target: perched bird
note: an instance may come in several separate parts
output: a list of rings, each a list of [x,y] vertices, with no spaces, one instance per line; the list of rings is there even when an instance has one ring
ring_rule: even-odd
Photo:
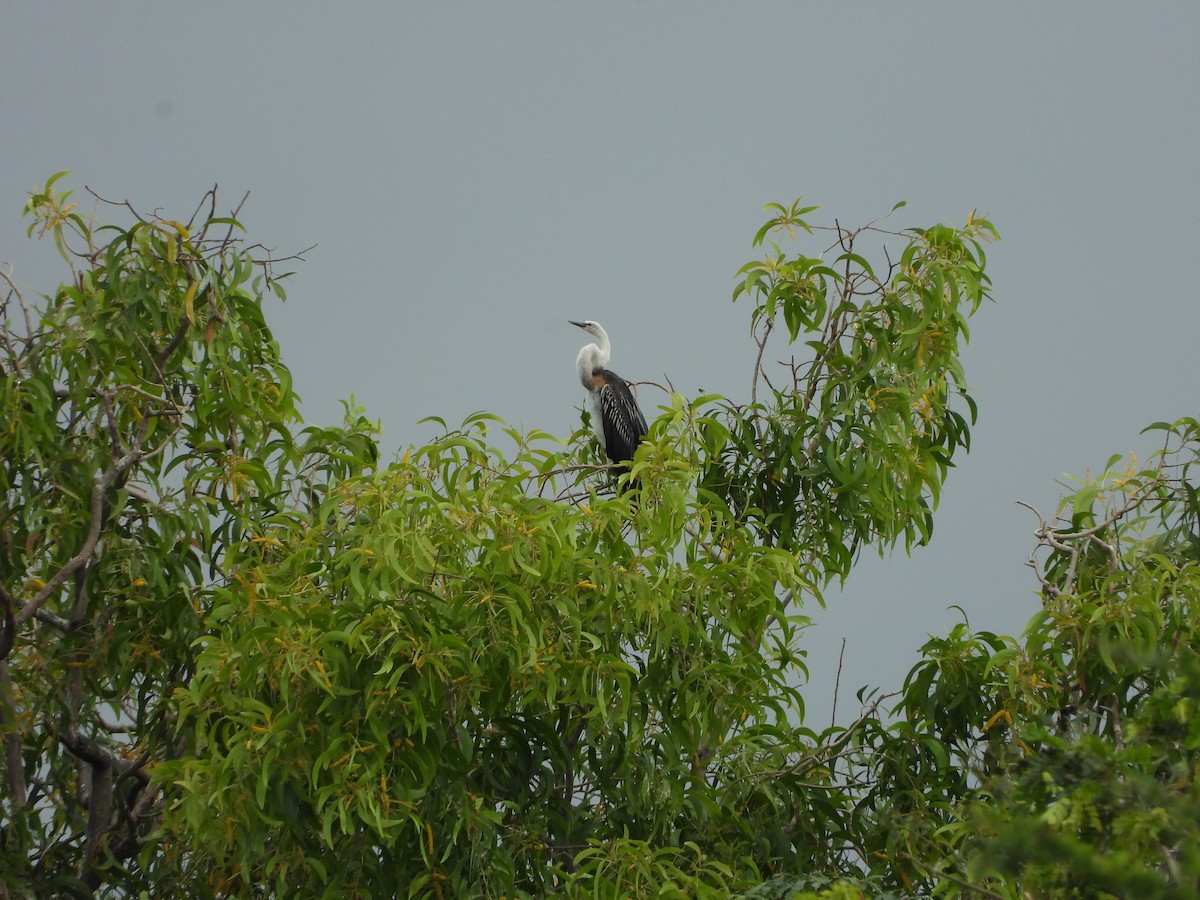
[[[568,321],[596,337],[599,343],[588,343],[579,350],[576,363],[580,381],[588,392],[588,408],[593,429],[608,459],[614,463],[625,463],[632,460],[637,446],[648,431],[647,423],[626,381],[606,367],[611,356],[611,344],[607,334],[597,321]]]

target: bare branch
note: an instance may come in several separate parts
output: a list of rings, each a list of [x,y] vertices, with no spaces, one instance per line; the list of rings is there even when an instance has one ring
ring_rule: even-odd
[[[992,900],[1006,900],[1005,896],[982,886],[968,881],[948,871],[938,871],[938,877],[952,882],[956,884],[961,888],[981,895]]]
[[[27,800],[21,734],[17,726],[14,704],[14,693],[9,665],[6,652],[0,659],[0,722],[4,727],[4,745],[6,778],[9,792],[14,808],[22,808]],[[11,620],[11,607],[9,607],[9,617]]]
[[[214,183],[213,187],[204,194],[192,215],[187,222],[187,227],[190,232],[206,203],[208,204],[209,210],[205,217],[206,220],[214,217],[216,202],[218,185]]]
[[[615,467],[611,464],[574,464],[561,467],[542,473],[537,476],[538,480],[543,482],[549,478],[577,471],[583,471],[592,473],[609,470]]]
[[[11,273],[0,269],[0,277],[7,283],[9,290],[9,296],[15,296],[22,311],[26,330],[24,338],[17,338],[28,349],[32,340],[34,332],[31,312],[20,290],[11,277]],[[23,368],[21,364],[21,355],[13,345],[12,340],[14,335],[5,327],[2,331],[4,343],[15,370],[19,373],[23,373]],[[3,305],[7,306],[7,298]]]
[[[3,627],[0,631],[0,661],[7,660],[15,641],[16,625],[14,611],[15,602],[13,596],[0,584],[0,601],[4,607],[4,620]]]
[[[178,414],[182,414],[187,411],[187,407],[181,407],[169,398],[156,395],[145,390],[133,384],[120,384],[112,387],[109,393],[114,395],[119,392],[130,392],[135,393],[146,399],[159,404]]]
[[[116,418],[115,409],[113,405],[114,391],[102,391],[97,389],[95,393],[101,401],[104,411],[104,418],[107,424],[113,456],[120,456],[128,451],[122,442]]]
[[[813,753],[791,767],[777,770],[748,773],[736,777],[727,782],[725,786],[726,793],[736,783],[750,779],[767,779],[788,776],[802,777],[817,768],[831,764],[842,752],[867,722],[874,719],[881,704],[886,700],[901,695],[903,691],[898,690],[877,696],[874,700],[854,722],[845,729],[838,739],[826,745],[815,748]]]
[[[99,874],[90,862],[99,855],[104,836],[111,829],[113,782],[112,769],[93,766],[92,779],[92,787],[88,800],[88,812],[86,826],[85,856],[83,862],[82,880],[94,889],[100,886]]]
[[[99,723],[105,730],[111,734],[126,734],[136,732],[136,725],[132,724],[126,724],[110,723],[102,717],[98,717]]]
[[[43,623],[67,633],[77,630],[79,623],[62,617],[46,609],[42,608],[37,610],[35,614],[36,618]]]
[[[181,320],[180,327],[170,341],[157,355],[154,361],[159,383],[164,383],[166,378],[163,367],[174,352],[183,343],[191,324],[189,317],[185,314]]]
[[[1039,522],[1042,527],[1046,526],[1046,521],[1037,509],[1030,504],[1017,499],[1016,504],[1030,510],[1038,518]]]
[[[77,757],[90,765],[95,769],[106,769],[114,767],[122,761],[111,752],[83,735],[76,728],[72,727],[61,731],[57,735],[60,742]]]
[[[597,492],[595,490],[589,489],[576,491],[569,487],[566,488],[555,497],[555,502],[570,502],[577,505],[586,500]],[[610,468],[606,466],[597,466],[596,469]]]
[[[1124,505],[1117,509],[1103,521],[1089,528],[1073,532],[1055,532],[1055,537],[1061,540],[1068,540],[1092,536],[1108,528],[1117,522],[1142,503],[1150,491],[1159,482],[1155,481],[1140,487]]]
[[[161,504],[140,487],[134,484],[126,483],[123,489],[128,493],[130,497],[155,508],[162,509]]]
[[[75,602],[71,614],[71,621],[76,628],[85,621],[89,600],[89,595],[87,589],[87,578],[91,563],[86,563],[74,574],[75,586]]]
[[[1118,752],[1123,752],[1125,749],[1125,739],[1120,708],[1117,698],[1114,695],[1111,705],[1107,706],[1100,706],[1099,708],[1108,714],[1113,733],[1115,747]]]
[[[1083,548],[1079,542],[1097,544],[1107,553],[1114,569],[1120,565],[1119,551],[1115,541],[1111,542],[1101,539],[1100,534],[1109,529],[1145,501],[1151,492],[1162,483],[1160,478],[1156,478],[1142,485],[1127,498],[1126,502],[1114,510],[1103,520],[1087,528],[1071,531],[1059,531],[1033,506],[1022,501],[1016,501],[1018,505],[1030,510],[1038,519],[1038,525],[1034,533],[1038,541],[1026,563],[1034,572],[1045,594],[1053,599],[1073,589]],[[1067,572],[1060,584],[1054,584],[1046,576],[1038,557],[1038,553],[1044,546],[1064,555],[1069,559]]]
[[[838,665],[836,673],[830,727],[836,726],[836,716],[841,674],[843,666],[844,653],[846,645],[846,638],[842,637],[841,646],[839,653]]]
[[[136,220],[144,224],[151,224],[152,220],[144,217],[140,214],[137,211],[128,200],[119,201],[111,200],[101,196],[93,189],[89,186],[85,185],[85,189],[101,203],[108,205],[127,209]]]
[[[723,556],[720,549],[707,542],[700,534],[698,530],[690,523],[684,523],[684,531],[691,536],[703,548],[710,558],[717,562],[723,562]]]
[[[15,615],[16,626],[22,625],[35,615],[48,599],[57,592],[63,583],[91,557],[99,541],[103,523],[106,492],[119,476],[138,463],[144,456],[139,450],[132,450],[110,464],[101,477],[93,486],[91,494],[89,530],[79,551],[52,576],[30,602],[24,605]]]

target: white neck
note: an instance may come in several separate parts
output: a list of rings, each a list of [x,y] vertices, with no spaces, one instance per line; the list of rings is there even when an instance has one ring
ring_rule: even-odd
[[[590,343],[581,348],[577,357],[577,370],[580,380],[584,387],[590,390],[593,384],[592,373],[597,369],[604,368],[608,364],[611,354],[611,347],[608,335],[601,327],[597,336],[600,345]]]

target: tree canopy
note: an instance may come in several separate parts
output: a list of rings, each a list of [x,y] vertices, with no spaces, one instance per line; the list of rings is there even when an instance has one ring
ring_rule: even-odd
[[[27,203],[31,231],[56,242],[70,277],[37,300],[6,273],[0,358],[0,683],[5,789],[0,799],[0,890],[11,896],[508,896],[996,896],[1193,895],[1200,875],[1196,850],[1197,496],[1191,475],[1200,433],[1196,420],[1157,424],[1164,450],[1144,467],[1114,459],[1043,520],[1031,564],[1044,607],[1019,639],[961,626],[929,643],[894,694],[861,693],[862,715],[848,725],[817,730],[804,721],[804,608],[850,572],[862,549],[909,548],[931,540],[936,502],[977,414],[960,360],[970,318],[990,295],[984,246],[997,232],[975,213],[960,227],[892,228],[889,217],[854,230],[809,224],[815,206],[774,205],[752,244],[763,252],[737,273],[733,299],[748,308],[751,403],[671,393],[626,474],[601,464],[585,428],[568,437],[521,432],[483,412],[382,463],[374,423],[349,403],[341,427],[306,426],[263,307],[290,274],[208,195],[186,220],[144,216],[126,205],[99,204],[114,224],[83,216],[55,177]]]

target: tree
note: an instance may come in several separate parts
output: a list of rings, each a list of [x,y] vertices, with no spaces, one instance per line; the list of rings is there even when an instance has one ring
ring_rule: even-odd
[[[969,319],[989,293],[983,242],[996,235],[987,219],[901,231],[810,227],[811,206],[776,206],[753,242],[767,251],[740,271],[733,299],[750,302],[752,403],[670,394],[618,492],[581,429],[568,440],[518,432],[482,413],[381,467],[372,424],[352,406],[342,428],[305,428],[262,310],[265,293],[283,294],[280,260],[242,240],[237,214],[218,216],[214,192],[185,223],[122,212],[127,224],[99,226],[79,214],[53,180],[30,200],[31,227],[57,241],[72,277],[37,304],[7,279],[0,446],[5,774],[0,872],[9,893],[360,896],[422,895],[783,896],[1190,894],[1197,889],[1195,771],[1197,493],[1190,477],[1200,429],[1192,419],[1158,427],[1170,441],[1148,468],[1114,471],[1080,486],[1054,521],[1041,521],[1034,569],[1046,604],[1021,641],[964,626],[930,642],[897,695],[863,695],[863,714],[849,726],[818,731],[803,724],[803,605],[850,571],[860,551],[929,541],[934,507],[975,415],[958,357]],[[820,241],[813,256],[783,250],[794,239]],[[511,438],[512,452],[488,442],[497,430]]]
[[[217,216],[215,191],[187,223],[137,216],[129,227],[93,226],[55,186],[58,175],[29,200],[30,230],[51,236],[72,270],[70,280],[36,307],[5,274],[3,356],[0,365],[0,483],[0,596],[6,620],[0,638],[0,676],[5,750],[1,882],[9,889],[50,896],[111,885],[127,892],[155,883],[170,788],[155,777],[158,765],[188,753],[189,740],[179,728],[177,691],[194,677],[198,646],[211,629],[207,597],[232,572],[233,550],[251,540],[272,516],[303,516],[334,485],[373,464],[376,451],[368,424],[357,416],[342,429],[299,428],[291,382],[262,314],[262,293],[284,293],[268,256],[257,263],[234,218]]]
[[[266,293],[283,295],[281,261],[242,239],[237,214],[217,216],[215,191],[186,222],[144,217],[120,204],[127,224],[100,226],[79,214],[54,178],[29,201],[30,228],[54,239],[72,275],[54,294],[32,303],[7,274],[0,374],[0,604],[0,707],[4,747],[0,887],[9,897],[182,892],[185,896],[627,895],[799,897],[911,896],[1193,896],[1200,888],[1197,824],[1200,508],[1194,476],[1200,429],[1195,419],[1153,425],[1165,444],[1146,467],[1113,459],[1039,523],[1031,564],[1044,606],[1019,640],[962,625],[928,643],[899,692],[867,695],[855,723],[818,732],[803,725],[803,605],[850,571],[859,552],[928,541],[939,490],[975,416],[957,356],[971,315],[989,292],[982,244],[994,230],[974,215],[962,229],[809,229],[810,206],[778,206],[754,241],[769,251],[740,270],[734,300],[751,300],[752,403],[671,394],[619,492],[580,429],[569,441],[515,431],[483,413],[380,468],[372,423],[350,405],[342,428],[305,427],[262,309]],[[769,237],[829,239],[818,256],[789,255]],[[782,337],[790,358],[775,370],[762,361]],[[500,428],[517,449],[503,453],[487,441]]]
[[[1102,475],[1084,480],[1063,502],[1052,521],[1038,514],[1038,544],[1030,559],[1044,602],[1020,641],[962,627],[924,647],[925,658],[910,674],[904,701],[908,727],[950,763],[942,767],[975,774],[978,784],[957,792],[953,820],[932,852],[946,878],[1001,896],[1091,897],[1095,896],[1194,897],[1200,890],[1200,787],[1196,784],[1200,765],[1200,568],[1200,507],[1194,475],[1200,454],[1200,422],[1186,417],[1174,423],[1156,423],[1147,430],[1163,434],[1163,447],[1144,469],[1113,456]]]

